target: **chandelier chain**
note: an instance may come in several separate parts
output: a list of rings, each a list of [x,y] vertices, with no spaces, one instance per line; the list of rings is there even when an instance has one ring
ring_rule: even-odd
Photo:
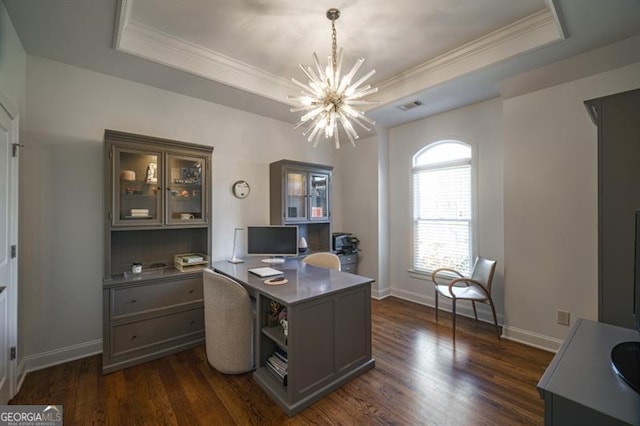
[[[332,62],[333,68],[335,71],[337,64],[337,34],[335,26],[335,19],[331,19],[332,25]]]

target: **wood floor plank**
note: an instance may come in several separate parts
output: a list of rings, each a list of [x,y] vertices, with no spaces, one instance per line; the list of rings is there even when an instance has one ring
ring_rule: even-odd
[[[96,356],[74,361],[28,374],[19,393],[12,399],[11,404],[63,404],[65,425],[105,424],[110,425],[175,425],[216,424],[235,425],[361,424],[384,425],[484,425],[543,424],[543,405],[535,386],[554,354],[506,340],[497,341],[493,325],[462,317],[457,317],[456,344],[452,342],[451,315],[441,312],[437,323],[432,308],[391,297],[381,301],[372,301],[372,345],[376,366],[317,402],[291,419],[266,395],[249,374],[224,376],[208,365],[204,346],[103,376],[100,372],[101,358]]]

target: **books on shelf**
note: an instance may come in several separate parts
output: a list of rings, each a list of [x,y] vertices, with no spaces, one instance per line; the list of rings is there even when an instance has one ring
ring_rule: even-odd
[[[131,209],[131,211],[130,212],[132,217],[148,217],[149,215],[149,209]]]
[[[287,386],[287,371],[288,367],[287,356],[287,352],[281,348],[276,348],[273,354],[267,359],[266,364],[267,368],[281,380],[284,386]]]

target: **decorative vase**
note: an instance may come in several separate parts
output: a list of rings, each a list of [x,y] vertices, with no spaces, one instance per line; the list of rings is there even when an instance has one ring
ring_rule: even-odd
[[[307,251],[308,249],[308,245],[306,240],[304,237],[300,237],[299,240],[298,246],[299,252],[303,253]]]

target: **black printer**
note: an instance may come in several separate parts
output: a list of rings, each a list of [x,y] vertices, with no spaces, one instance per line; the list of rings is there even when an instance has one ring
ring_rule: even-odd
[[[338,254],[353,254],[359,252],[359,239],[354,236],[350,233],[338,232],[334,232],[332,235],[332,250]]]

